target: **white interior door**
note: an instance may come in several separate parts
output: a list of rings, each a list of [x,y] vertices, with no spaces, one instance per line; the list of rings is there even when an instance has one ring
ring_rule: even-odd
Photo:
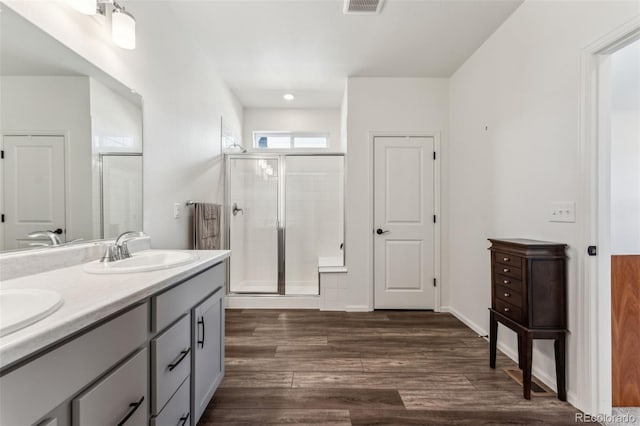
[[[27,247],[35,241],[27,238],[27,234],[34,231],[61,229],[65,231],[65,177],[64,136],[28,135],[4,135],[3,140],[5,154],[4,167],[5,235],[4,249]],[[60,237],[64,242],[64,232]]]
[[[435,227],[434,222],[434,137],[374,137],[374,146],[374,308],[379,309],[433,309],[435,305],[435,289],[433,284],[435,275],[434,260],[435,249],[434,244]]]

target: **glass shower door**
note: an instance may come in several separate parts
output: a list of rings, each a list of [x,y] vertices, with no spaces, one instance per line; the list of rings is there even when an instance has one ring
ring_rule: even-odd
[[[279,293],[279,283],[283,282],[283,277],[279,276],[279,263],[280,259],[278,239],[280,238],[278,214],[279,192],[279,160],[275,158],[231,158],[228,163],[229,171],[228,208],[230,248],[234,251],[230,263],[230,293],[275,294]]]

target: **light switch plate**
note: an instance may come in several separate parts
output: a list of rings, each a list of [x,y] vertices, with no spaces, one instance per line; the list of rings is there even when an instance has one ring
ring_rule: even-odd
[[[180,218],[181,214],[182,205],[179,203],[174,203],[173,206],[173,218],[176,219]]]
[[[549,222],[575,222],[575,201],[565,201],[563,202],[552,202],[549,214]]]

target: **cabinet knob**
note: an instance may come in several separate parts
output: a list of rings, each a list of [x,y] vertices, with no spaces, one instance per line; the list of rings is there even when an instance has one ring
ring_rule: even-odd
[[[505,257],[504,256],[503,261],[507,262],[511,259],[509,257]]]
[[[507,292],[505,293],[504,294],[505,297],[510,297],[510,293]]]
[[[511,311],[510,308],[506,307],[504,308],[504,312],[510,312]]]
[[[508,268],[503,268],[503,272],[508,272],[511,270]]]
[[[504,285],[505,284],[509,284],[510,282],[510,280],[505,280],[507,279],[503,280]]]

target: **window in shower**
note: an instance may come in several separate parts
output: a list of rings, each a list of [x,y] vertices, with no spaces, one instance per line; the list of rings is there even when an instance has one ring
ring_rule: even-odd
[[[275,150],[282,149],[325,149],[329,148],[329,135],[324,133],[308,133],[286,132],[254,132],[254,149],[271,149]]]
[[[344,213],[344,159],[342,155],[292,155],[232,155],[227,158],[228,178],[227,196],[228,240],[232,255],[230,262],[230,293],[297,295],[317,295],[319,291],[318,272],[318,263],[343,265]]]

